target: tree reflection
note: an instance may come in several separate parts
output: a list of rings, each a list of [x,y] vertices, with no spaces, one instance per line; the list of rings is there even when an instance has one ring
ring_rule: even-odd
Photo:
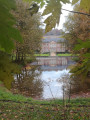
[[[70,91],[70,80],[71,82],[70,78],[70,74],[69,73],[65,73],[58,79],[57,80],[59,83],[60,85],[62,82],[63,86],[62,84],[62,89],[65,91],[63,91],[65,94],[66,95],[62,97],[69,97]]]
[[[24,69],[21,74],[17,74],[15,77],[15,79],[13,83],[12,84],[12,89],[13,93],[18,93],[22,94],[26,96],[29,96],[35,98],[41,98],[42,96],[43,88],[43,84],[40,78],[41,73],[40,69],[35,66],[31,69],[33,70],[28,70]]]
[[[90,87],[90,79],[88,77],[86,81],[84,80],[85,81],[81,80],[81,79],[80,75],[77,79],[77,76],[73,76],[71,79],[72,83],[72,92],[70,93],[74,94],[77,94],[81,92],[85,92],[89,91]]]
[[[73,78],[69,73],[65,74],[67,73],[63,74],[57,81],[58,81],[60,85],[62,83],[63,84],[62,89],[65,91],[62,91],[66,94],[63,96],[67,98],[68,96],[70,102],[70,97],[75,94],[77,95],[81,92],[85,92],[90,89],[87,88],[89,88],[89,84],[90,82],[82,81],[80,81],[80,78],[76,79],[78,78],[74,76]]]

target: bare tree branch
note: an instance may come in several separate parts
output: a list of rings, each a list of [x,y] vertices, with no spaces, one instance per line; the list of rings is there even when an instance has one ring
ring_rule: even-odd
[[[62,8],[62,10],[63,10],[74,13],[79,14],[90,16],[90,14],[84,13],[82,12],[72,11],[65,9]]]

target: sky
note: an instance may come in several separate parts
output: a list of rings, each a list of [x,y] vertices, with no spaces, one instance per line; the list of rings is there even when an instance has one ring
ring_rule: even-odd
[[[65,29],[63,27],[63,23],[65,23],[65,19],[67,18],[66,15],[67,17],[70,12],[63,10],[62,9],[62,13],[60,18],[60,22],[59,26],[56,27],[59,29]],[[69,4],[65,4],[65,6],[64,4],[62,8],[65,9],[69,10],[73,10],[73,7]]]
[[[57,29],[64,29],[63,26],[64,21],[65,23],[66,16],[68,16],[69,12],[64,10],[62,10],[62,13],[60,17],[60,21],[59,26],[56,26]],[[63,4],[62,8],[65,9],[69,10],[73,10],[73,6],[72,8],[71,4]],[[45,8],[44,6],[43,8],[38,11],[42,13]],[[44,19],[48,18],[46,17],[48,16],[44,16],[42,21],[44,21]],[[71,1],[73,0],[69,0]],[[44,25],[44,27],[45,27],[45,26]]]

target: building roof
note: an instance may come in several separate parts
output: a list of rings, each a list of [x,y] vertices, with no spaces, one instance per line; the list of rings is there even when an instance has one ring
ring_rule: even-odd
[[[43,37],[42,42],[47,43],[54,41],[55,42],[65,42],[67,41],[63,38],[60,38],[60,36],[44,36],[44,39]]]
[[[52,35],[53,36],[58,36],[63,34],[63,30],[61,28],[60,30],[56,29],[52,29],[52,30],[46,33],[45,34],[45,30],[43,30],[44,35],[48,36]]]

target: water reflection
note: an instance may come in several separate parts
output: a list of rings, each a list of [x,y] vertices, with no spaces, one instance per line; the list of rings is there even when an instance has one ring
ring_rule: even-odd
[[[43,93],[43,98],[46,99],[61,98],[63,97],[63,90],[62,89],[63,83],[58,81],[59,77],[60,79],[61,77],[64,73],[67,74],[68,74],[69,70],[67,70],[63,69],[65,70],[60,71],[62,70],[54,71],[43,71],[42,74],[42,78],[41,78],[44,82],[45,83]]]
[[[13,83],[12,84],[12,89],[13,93],[20,93],[26,96],[30,96],[34,98],[39,98],[37,97],[41,98],[42,97],[43,85],[42,80],[41,82],[40,77],[41,71],[40,70],[36,70],[36,67],[35,67],[31,70],[23,70],[21,74],[17,75],[14,76],[14,80],[15,79]]]
[[[58,80],[57,78],[58,83],[61,84],[62,82],[62,88],[64,95],[64,97],[68,98],[71,93],[71,82],[70,73],[66,73],[64,72],[59,78]]]
[[[53,70],[51,71],[56,70],[54,71],[59,70],[63,70],[68,68],[68,66],[71,66],[69,65],[74,64],[74,60],[73,62],[72,57],[61,57],[55,56],[57,57],[38,57],[36,58],[37,62],[35,64],[35,62],[31,64],[33,65],[37,64],[40,65],[41,70],[49,71]]]
[[[69,70],[67,68],[69,65],[74,64],[74,63],[71,58],[72,57],[37,57],[37,62],[35,62],[29,65],[32,65],[32,69],[28,70],[23,70],[21,74],[17,75],[15,75],[15,79],[12,85],[12,91],[15,93],[20,93],[26,96],[30,96],[37,99],[47,99],[58,98],[62,98],[63,96],[63,92],[62,87],[64,83],[65,82],[60,81],[61,76],[63,76],[63,74],[68,74],[69,72]]]

